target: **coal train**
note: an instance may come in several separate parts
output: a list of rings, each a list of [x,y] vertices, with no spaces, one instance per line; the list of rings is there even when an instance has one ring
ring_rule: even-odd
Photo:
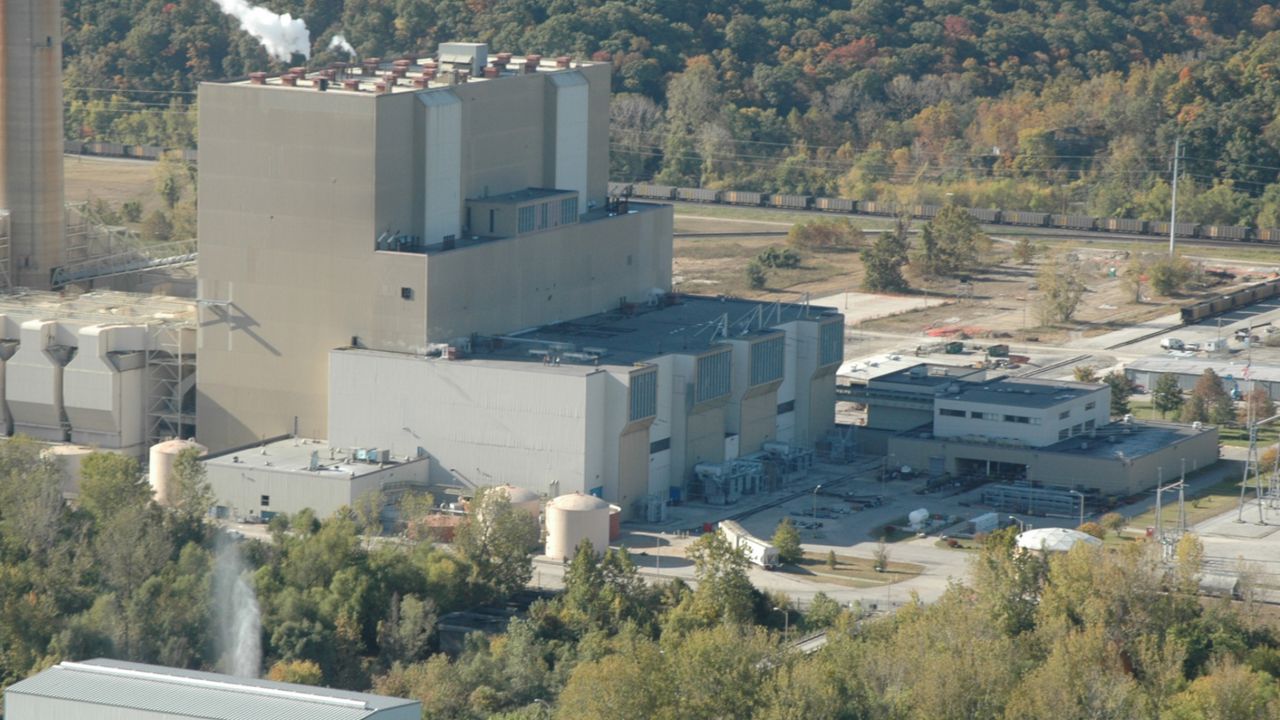
[[[614,182],[609,184],[610,196],[625,196],[643,199],[675,201],[847,214],[894,216],[905,214],[914,219],[931,220],[944,206],[928,204],[902,205],[892,202],[820,197],[806,195],[680,187],[651,184]],[[973,208],[964,209],[980,223],[1163,237],[1170,235],[1170,222],[1124,218],[1100,218],[1084,215]],[[1177,237],[1280,245],[1280,229],[1178,222],[1173,225],[1173,234]]]

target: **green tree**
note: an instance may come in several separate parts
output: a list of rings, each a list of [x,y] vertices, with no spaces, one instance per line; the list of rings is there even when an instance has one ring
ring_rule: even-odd
[[[189,165],[178,156],[172,153],[165,153],[155,167],[155,191],[171,212],[182,199],[188,187],[192,175]]]
[[[777,526],[771,540],[779,555],[779,561],[784,564],[796,564],[803,558],[803,552],[800,535],[791,518],[786,517]]]
[[[129,508],[142,508],[151,501],[152,489],[147,479],[143,474],[136,459],[115,453],[95,452],[86,457],[81,463],[81,481],[78,501],[80,506],[91,514],[100,522],[104,522]]]
[[[1153,407],[1160,413],[1162,420],[1168,413],[1179,411],[1184,403],[1184,397],[1176,375],[1169,373],[1162,373],[1151,390]]]
[[[829,550],[826,557],[826,564],[828,569],[833,571],[837,569],[838,565],[837,557],[834,550]]]
[[[1038,275],[1040,314],[1042,321],[1047,324],[1070,321],[1074,316],[1086,291],[1083,279],[1083,271],[1079,264],[1059,258],[1055,258],[1043,266]]]
[[[200,462],[201,452],[198,448],[187,448],[180,452],[175,459],[171,472],[171,495],[169,499],[172,509],[190,522],[198,522],[208,515],[216,502],[208,481],[204,465]]]
[[[913,265],[918,265],[924,274],[936,276],[953,274],[966,271],[976,267],[990,246],[990,238],[981,231],[976,220],[962,208],[950,204],[943,207],[933,219],[925,225],[921,232],[921,249]]]
[[[746,266],[746,273],[749,284],[752,289],[760,289],[764,288],[767,281],[767,274],[764,266],[757,260],[753,260]]]
[[[872,292],[901,292],[908,289],[908,284],[902,273],[902,268],[908,261],[909,250],[908,229],[908,219],[904,217],[897,217],[893,231],[882,233],[861,255],[864,271],[863,288]]]
[[[807,611],[805,612],[804,619],[805,627],[813,629],[824,629],[832,627],[836,622],[842,611],[839,603],[822,592],[818,592],[814,596]]]
[[[1174,257],[1163,256],[1152,261],[1147,270],[1152,288],[1161,295],[1168,296],[1183,292],[1188,284],[1194,276],[1195,269],[1185,257],[1179,255]]]
[[[481,487],[472,501],[467,520],[455,533],[454,547],[471,564],[473,585],[487,589],[487,595],[493,599],[503,599],[524,588],[532,577],[530,554],[536,547],[540,532],[536,519],[527,512],[512,505],[505,491]]]
[[[748,623],[753,616],[753,597],[754,591],[747,574],[749,564],[744,550],[732,546],[721,531],[702,534],[686,551],[686,555],[694,564],[697,587],[690,599],[692,611],[707,624],[723,623],[742,624]]]
[[[1129,401],[1135,390],[1134,384],[1122,370],[1113,370],[1102,379],[1110,387],[1110,413],[1112,417],[1118,417],[1128,414],[1130,409]]]
[[[142,228],[142,236],[150,242],[157,243],[167,242],[173,239],[173,225],[168,215],[162,210],[157,209],[147,216]]]

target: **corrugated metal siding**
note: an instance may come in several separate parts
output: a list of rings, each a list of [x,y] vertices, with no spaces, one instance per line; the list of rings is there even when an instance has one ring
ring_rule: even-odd
[[[843,323],[839,319],[822,325],[820,331],[820,342],[819,365],[823,366],[841,362],[843,356]]]
[[[726,395],[730,392],[731,384],[732,352],[728,347],[722,352],[698,358],[697,365],[697,374],[695,400],[700,403]]]
[[[18,720],[24,719],[15,713],[15,706],[41,707],[43,703],[18,696],[75,702],[90,705],[208,720],[363,720],[381,717],[377,710],[331,705],[319,702],[246,693],[135,678],[126,678],[67,670],[54,667],[8,688],[6,694],[9,716]]]
[[[759,341],[751,346],[749,375],[750,379],[749,383],[752,387],[777,380],[783,377],[785,362],[784,354],[785,348],[785,336],[779,335],[775,337]]]
[[[657,366],[649,370],[632,374],[629,387],[630,396],[628,420],[632,422],[655,415],[657,411],[657,389],[658,379]]]

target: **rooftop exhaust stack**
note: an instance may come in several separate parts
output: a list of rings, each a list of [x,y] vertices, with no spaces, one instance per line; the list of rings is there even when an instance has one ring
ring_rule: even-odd
[[[7,262],[12,285],[43,289],[49,287],[53,267],[59,263],[64,235],[63,167],[60,0],[0,1],[0,206],[10,211],[11,246]]]
[[[466,69],[470,76],[483,76],[485,66],[488,64],[488,48],[486,43],[467,43],[452,42],[439,44],[438,57],[440,63],[458,69]]]

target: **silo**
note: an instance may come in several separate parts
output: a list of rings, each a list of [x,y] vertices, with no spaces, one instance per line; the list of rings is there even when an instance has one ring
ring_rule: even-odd
[[[196,448],[201,456],[206,455],[208,451],[204,446],[191,440],[183,440],[175,439],[159,443],[151,447],[149,455],[149,481],[157,503],[161,505],[168,505],[170,501],[170,484],[173,467],[178,455],[183,451],[189,448]]]
[[[60,485],[63,495],[70,497],[78,496],[81,474],[81,464],[87,456],[96,451],[92,448],[84,445],[68,444],[61,444],[48,447],[43,453],[45,457],[54,460],[60,467],[64,475],[63,479]]]
[[[0,3],[0,206],[10,211],[9,273],[13,286],[49,288],[51,271],[61,259],[65,226],[63,195],[63,120],[61,82],[62,46],[60,0],[12,0]]]
[[[609,504],[596,497],[579,493],[559,496],[547,504],[545,518],[547,533],[545,552],[549,558],[560,560],[572,559],[579,543],[584,539],[590,540],[597,553],[603,553],[609,546]]]
[[[536,518],[541,513],[541,497],[530,489],[508,485],[504,485],[495,488],[505,492],[512,506],[524,510]]]

